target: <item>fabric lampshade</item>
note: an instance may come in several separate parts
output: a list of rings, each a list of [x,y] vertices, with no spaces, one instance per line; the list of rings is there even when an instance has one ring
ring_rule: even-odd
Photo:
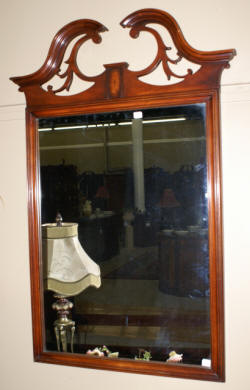
[[[45,289],[51,290],[59,294],[66,296],[74,296],[80,293],[88,287],[93,286],[97,288],[101,286],[100,268],[87,254],[82,247],[78,239],[78,223],[62,223],[61,227],[55,223],[51,223],[42,225],[42,244],[44,279],[44,285]]]

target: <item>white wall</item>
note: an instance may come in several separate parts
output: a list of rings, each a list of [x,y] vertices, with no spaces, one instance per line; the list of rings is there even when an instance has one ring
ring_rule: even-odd
[[[88,1],[76,0],[67,1],[49,0],[38,1],[30,0],[9,0],[1,3],[0,44],[1,51],[0,96],[0,256],[1,261],[0,284],[1,293],[0,362],[0,390],[84,389],[97,389],[99,385],[104,390],[112,388],[127,389],[167,389],[206,390],[220,387],[227,390],[241,389],[246,390],[250,388],[249,374],[250,320],[249,302],[250,290],[249,276],[250,268],[249,212],[250,186],[250,156],[249,149],[250,133],[248,115],[250,111],[249,34],[250,1],[246,0],[231,1],[225,0],[211,0],[207,2],[195,0],[184,1],[180,0],[128,0],[124,2],[112,0],[101,1],[95,0]],[[38,69],[44,61],[52,36],[65,24],[78,18],[93,18],[108,26],[110,33],[105,33],[102,47],[86,47],[87,55],[82,54],[83,69],[91,75],[102,69],[102,64],[126,60],[135,68],[140,68],[149,62],[155,47],[151,37],[142,37],[140,42],[129,38],[128,33],[119,27],[119,22],[131,12],[146,7],[158,8],[170,12],[178,21],[188,41],[198,49],[208,50],[236,48],[239,55],[231,62],[231,69],[224,71],[222,82],[222,138],[223,142],[225,266],[226,354],[226,383],[222,384],[147,376],[33,363],[29,278],[25,144],[24,97],[7,78],[13,76],[28,74]]]

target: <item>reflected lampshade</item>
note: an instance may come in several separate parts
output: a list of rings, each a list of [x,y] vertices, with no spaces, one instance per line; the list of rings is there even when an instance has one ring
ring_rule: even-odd
[[[73,296],[77,295],[90,286],[93,286],[99,288],[101,284],[100,269],[98,265],[89,257],[82,247],[78,239],[78,223],[63,223],[59,227],[56,223],[42,224],[42,243],[43,265],[44,285],[45,289],[51,290],[59,294],[66,296]]]
[[[176,198],[173,190],[169,188],[165,188],[159,205],[164,208],[166,207],[170,208],[175,207],[179,207],[180,205],[180,204]]]

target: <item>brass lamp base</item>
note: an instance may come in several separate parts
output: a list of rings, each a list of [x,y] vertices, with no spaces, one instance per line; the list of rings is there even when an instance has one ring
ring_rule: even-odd
[[[57,319],[54,323],[54,330],[56,338],[58,351],[61,351],[61,346],[63,352],[67,352],[67,335],[70,331],[70,337],[71,351],[73,354],[73,344],[75,329],[75,322],[71,320],[68,316],[74,304],[68,300],[65,296],[58,294],[54,294],[54,296],[57,300],[52,306],[53,309],[57,311]]]

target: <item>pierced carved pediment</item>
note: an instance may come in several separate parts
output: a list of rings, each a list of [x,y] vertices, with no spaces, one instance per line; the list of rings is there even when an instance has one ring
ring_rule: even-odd
[[[100,44],[102,40],[101,34],[107,30],[105,26],[96,21],[85,19],[74,21],[65,26],[57,33],[52,41],[47,58],[41,68],[36,72],[30,75],[22,77],[14,77],[10,79],[20,86],[20,90],[25,93],[28,105],[32,102],[32,106],[42,105],[45,100],[48,106],[54,106],[60,104],[73,104],[97,100],[123,98],[137,96],[151,95],[155,93],[173,93],[184,92],[188,90],[205,90],[218,87],[222,70],[229,66],[229,62],[235,54],[235,50],[230,50],[207,52],[200,51],[193,48],[188,44],[183,35],[180,28],[174,18],[166,12],[155,9],[145,9],[131,14],[120,23],[123,28],[129,28],[131,38],[138,38],[142,32],[152,34],[157,44],[156,56],[151,63],[143,69],[138,71],[130,71],[127,62],[104,65],[104,72],[95,76],[88,76],[81,71],[77,63],[77,56],[80,49],[87,41],[91,41],[95,44]],[[163,85],[153,85],[146,82],[148,75],[155,71],[158,67],[162,67],[164,79]],[[87,87],[75,94],[69,94],[74,78],[82,80]],[[157,25],[163,27],[170,34],[174,47],[172,48],[165,43],[163,38],[157,29]],[[178,64],[185,60],[189,65],[183,73],[178,70]],[[75,39],[69,54],[65,59],[65,52]],[[54,81],[55,76],[61,81],[55,86]],[[65,70],[61,71],[62,65],[66,66]],[[170,53],[176,51],[176,57]]]

